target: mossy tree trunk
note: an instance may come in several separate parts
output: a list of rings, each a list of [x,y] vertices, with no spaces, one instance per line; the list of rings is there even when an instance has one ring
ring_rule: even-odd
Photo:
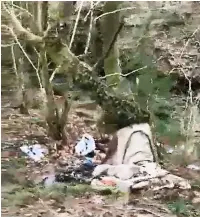
[[[102,36],[101,23],[99,19],[95,22],[93,22],[93,25],[91,33],[91,40],[90,49],[92,53],[92,63],[94,64],[102,57],[103,53],[103,40]],[[101,70],[102,67],[103,69],[103,64],[101,64],[97,70]]]
[[[149,122],[150,116],[149,111],[144,110],[136,103],[132,97],[130,98],[121,94],[116,94],[115,92],[102,82],[102,80],[95,76],[95,72],[94,67],[89,66],[86,62],[80,61],[70,50],[68,46],[61,41],[59,37],[55,36],[48,35],[44,37],[34,34],[23,27],[11,8],[8,7],[10,13],[7,13],[7,16],[9,16],[10,22],[14,29],[15,33],[18,37],[23,39],[32,44],[37,46],[40,51],[48,54],[54,63],[59,66],[59,71],[65,72],[69,77],[73,77],[74,84],[78,83],[82,85],[83,84],[91,88],[92,92],[96,95],[96,100],[99,105],[106,111],[113,111],[116,117],[116,121],[121,129],[125,123],[126,127],[128,124],[136,123]],[[119,54],[113,47],[113,67],[109,67],[112,69],[116,66],[116,70],[120,70],[118,60]],[[110,74],[107,67],[106,68],[106,73]],[[119,80],[119,76],[115,76],[116,80]],[[118,123],[122,119],[124,123]],[[111,27],[108,24],[107,29]],[[119,28],[120,21],[117,28],[115,29]],[[115,10],[113,8],[109,10]],[[45,70],[48,71],[47,67]],[[51,91],[48,92],[51,94]],[[116,22],[115,20],[112,22]],[[43,53],[40,54],[44,55]]]
[[[44,87],[45,95],[45,111],[46,119],[49,129],[48,128],[49,134],[53,139],[59,140],[63,137],[62,136],[60,125],[58,108],[57,107],[54,99],[54,95],[52,86],[50,82],[50,78],[48,68],[48,63],[45,48],[45,44],[43,43],[44,44],[40,46],[39,53],[40,73],[43,89]],[[37,26],[39,31],[38,34],[42,36],[47,27],[48,15],[48,2],[37,1],[35,5],[35,9],[37,9],[35,15],[35,20],[37,20]]]
[[[46,52],[43,48],[43,50],[40,50],[40,67],[41,65],[40,71],[42,83],[45,91],[45,96],[46,112],[45,110],[46,119],[49,129],[49,135],[54,139],[59,140],[62,138],[59,120],[59,115],[58,110],[56,104],[54,100],[54,96],[52,87],[49,81],[49,76],[47,63]]]
[[[67,141],[67,137],[66,126],[68,118],[68,115],[71,107],[71,103],[67,96],[67,94],[64,94],[64,108],[61,115],[60,116],[60,121],[59,119],[61,133],[62,135],[62,141],[64,145],[67,144],[68,144]]]
[[[72,24],[72,19],[71,19],[73,14],[75,10],[74,4],[73,1],[61,1],[63,2],[59,2],[59,23],[61,26],[60,30],[59,31],[59,35],[65,43],[69,44],[73,25]]]
[[[22,114],[29,114],[28,107],[28,103],[27,96],[25,88],[24,73],[24,68],[25,61],[24,63],[24,58],[23,56],[16,60],[15,56],[15,52],[14,45],[12,45],[11,50],[12,57],[13,63],[13,68],[16,76],[16,80],[19,94],[20,94],[20,103],[19,107],[21,115]]]
[[[116,40],[111,49],[108,55],[104,60],[104,71],[106,76],[108,76],[107,79],[107,84],[112,85],[116,84],[115,86],[119,85],[121,70],[119,62],[119,50],[117,44],[117,40]],[[120,23],[120,12],[115,12],[117,13],[112,13],[108,14],[103,17],[102,18],[101,26],[103,39],[103,51],[104,55],[108,50],[119,27]],[[108,13],[117,10],[121,2],[114,1],[110,1],[105,3],[104,8],[104,13]],[[114,74],[113,76],[109,76],[110,74]]]

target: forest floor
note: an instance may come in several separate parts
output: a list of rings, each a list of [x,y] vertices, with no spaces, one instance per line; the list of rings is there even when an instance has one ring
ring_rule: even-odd
[[[2,217],[28,216],[37,217],[76,217],[80,216],[85,217],[96,216],[109,217],[124,216],[129,217],[144,216],[146,217],[157,216],[200,216],[200,180],[200,173],[189,171],[185,168],[175,164],[171,170],[176,171],[175,173],[191,180],[192,190],[183,193],[173,190],[170,191],[162,197],[156,200],[151,192],[140,191],[135,193],[129,197],[129,201],[125,206],[124,204],[127,199],[126,196],[120,195],[115,193],[106,195],[95,192],[87,185],[67,186],[64,184],[49,188],[41,188],[36,185],[32,185],[30,181],[37,182],[37,179],[40,179],[43,168],[24,156],[21,152],[19,148],[25,141],[28,143],[34,140],[51,147],[56,143],[50,139],[47,135],[44,117],[38,109],[30,109],[30,115],[21,115],[17,109],[13,109],[9,107],[9,100],[2,100],[1,133],[2,191]],[[74,109],[70,114],[67,128],[69,133],[69,143],[61,153],[62,158],[69,158],[72,154],[71,146],[75,144],[77,138],[85,132],[91,133],[96,138],[100,137],[94,123],[90,122]],[[53,159],[53,154],[48,157]],[[52,159],[51,163],[56,161]]]

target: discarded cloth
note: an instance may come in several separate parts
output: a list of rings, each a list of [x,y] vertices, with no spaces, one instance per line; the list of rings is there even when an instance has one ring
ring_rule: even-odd
[[[175,186],[181,189],[190,189],[191,187],[188,181],[182,178],[169,173],[168,171],[163,169],[158,165],[156,163],[152,163],[144,162],[144,164],[139,166],[137,165],[131,165],[127,164],[119,165],[112,165],[106,164],[98,165],[93,172],[94,179],[92,180],[91,185],[94,189],[101,189],[110,188],[110,186],[104,182],[100,181],[105,177],[116,184],[115,186],[120,192],[122,189],[126,189],[125,191],[132,189],[140,189],[145,187],[154,188],[154,190],[165,188],[172,188]]]

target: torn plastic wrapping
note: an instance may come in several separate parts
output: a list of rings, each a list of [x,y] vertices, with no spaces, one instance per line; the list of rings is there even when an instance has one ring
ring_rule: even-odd
[[[36,144],[34,145],[30,145],[32,146],[25,145],[20,147],[20,150],[25,153],[28,157],[36,162],[38,162],[42,160],[45,156],[46,153],[47,155],[47,149],[43,148],[40,144]]]

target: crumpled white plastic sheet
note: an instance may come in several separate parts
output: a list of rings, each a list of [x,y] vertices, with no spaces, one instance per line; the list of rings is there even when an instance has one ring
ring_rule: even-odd
[[[45,155],[46,153],[47,155],[47,149],[43,148],[42,147],[40,144],[36,144],[34,145],[29,146],[25,145],[20,147],[21,151],[25,153],[30,158],[36,162],[38,162],[42,160],[43,157],[44,159]]]

